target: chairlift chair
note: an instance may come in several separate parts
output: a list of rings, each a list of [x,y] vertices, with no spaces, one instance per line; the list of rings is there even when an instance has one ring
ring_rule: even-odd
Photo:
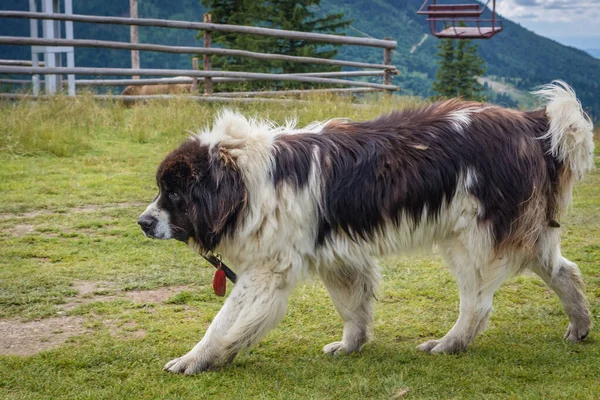
[[[495,9],[496,0],[489,0],[484,4],[474,1],[470,3],[460,4],[438,4],[437,0],[425,0],[417,14],[422,15],[426,15],[429,22],[431,33],[438,38],[451,39],[488,39],[503,30],[502,21],[497,19]],[[483,13],[488,7],[490,1],[492,1],[491,18],[482,18]]]

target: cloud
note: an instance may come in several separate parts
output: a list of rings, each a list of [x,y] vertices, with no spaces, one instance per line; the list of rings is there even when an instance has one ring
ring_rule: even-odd
[[[515,0],[515,4],[523,6],[534,6],[538,5],[539,1],[540,0]]]
[[[523,20],[532,20],[537,18],[538,16],[538,14],[533,14],[533,13],[531,14],[521,14],[519,18]]]
[[[578,5],[571,2],[559,1],[550,1],[546,3],[548,4],[538,4],[542,7],[548,10],[576,10],[578,9]]]
[[[499,13],[507,18],[517,20],[524,19],[536,21],[559,22],[574,22],[583,19],[592,21],[597,20],[600,16],[600,0],[582,0],[578,1],[562,0],[498,0],[496,6]]]
[[[512,20],[545,36],[600,36],[600,31],[600,0],[579,0],[575,1],[567,0],[496,0],[496,10],[501,16]]]

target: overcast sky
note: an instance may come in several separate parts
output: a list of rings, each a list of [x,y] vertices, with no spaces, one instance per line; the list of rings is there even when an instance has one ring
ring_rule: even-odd
[[[497,11],[502,15],[518,23],[528,29],[540,35],[554,39],[562,43],[583,49],[600,48],[600,0],[496,0]]]

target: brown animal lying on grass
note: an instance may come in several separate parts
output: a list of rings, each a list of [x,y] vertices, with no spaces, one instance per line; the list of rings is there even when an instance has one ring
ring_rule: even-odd
[[[188,84],[170,84],[148,85],[136,85],[128,86],[123,90],[122,95],[132,95],[137,96],[146,95],[169,94],[189,94],[193,91],[191,89],[192,83]]]
[[[133,85],[127,86],[120,95],[133,96],[159,95],[168,94],[194,94],[198,91],[192,89],[192,83],[167,83],[174,78],[165,79],[165,84],[149,85]],[[124,99],[123,102],[126,106],[132,106],[136,100],[128,99]],[[175,77],[174,79],[184,78],[186,77]]]

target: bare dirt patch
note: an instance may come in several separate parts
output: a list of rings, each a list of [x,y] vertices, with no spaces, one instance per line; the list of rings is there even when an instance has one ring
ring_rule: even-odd
[[[49,318],[36,321],[24,322],[11,320],[5,321],[0,321],[0,337],[2,337],[2,343],[0,346],[0,355],[10,355],[27,356],[59,346],[69,338],[73,336],[85,333],[87,330],[84,326],[85,318],[81,317],[57,317],[55,318]]]
[[[23,224],[19,224],[14,226],[7,229],[8,233],[14,235],[12,236],[20,237],[24,236],[35,231],[35,227],[33,225]]]
[[[115,285],[110,282],[75,280],[72,285],[73,287],[79,293],[74,297],[70,298],[69,301],[59,306],[61,310],[60,314],[64,314],[64,312],[71,311],[79,306],[98,301],[111,301],[119,298],[119,296],[112,294],[115,290]]]
[[[77,280],[72,285],[79,292],[70,301],[60,306],[59,316],[35,321],[24,322],[17,320],[0,320],[0,355],[6,355],[29,356],[59,346],[73,336],[89,333],[89,329],[85,327],[85,323],[88,319],[82,316],[69,316],[61,315],[82,305],[100,301],[110,301],[118,299],[129,299],[135,302],[144,304],[157,303],[162,303],[180,291],[190,287],[184,286],[164,287],[151,290],[141,290],[125,291],[118,289],[114,283],[110,282]],[[134,321],[129,321],[124,323],[111,319],[101,321],[110,331],[112,336],[122,339],[142,338],[146,336],[146,331],[138,327]]]
[[[88,205],[79,207],[75,207],[65,210],[37,210],[21,213],[0,213],[0,220],[17,219],[23,219],[34,218],[41,215],[73,213],[91,213],[104,210],[146,206],[148,203],[130,202],[126,202],[124,203],[117,203],[101,205]]]
[[[119,299],[128,299],[138,303],[146,304],[153,303],[157,304],[166,301],[172,296],[183,290],[188,289],[188,286],[172,286],[149,290],[130,290],[126,291],[120,290],[115,290],[114,285],[104,282],[78,281],[72,285],[80,293],[76,296],[71,298],[65,303],[60,305],[61,313],[72,310],[83,305],[100,301],[111,301]]]
[[[144,290],[128,291],[123,293],[126,297],[136,302],[143,303],[161,303],[165,301],[177,293],[181,291],[190,288],[186,286],[176,286],[174,287],[167,287],[159,288],[152,290]]]
[[[186,286],[181,286],[163,287],[151,290],[138,290],[124,291],[117,288],[115,284],[111,282],[91,281],[78,280],[73,282],[73,286],[78,292],[78,294],[60,307],[63,312],[72,310],[78,306],[100,301],[112,301],[118,299],[129,299],[135,302],[144,304],[149,303],[162,303],[177,293],[190,288]]]
[[[113,290],[116,288],[115,284],[111,282],[99,281],[75,280],[72,284],[73,288],[78,291],[78,296],[87,296],[97,294],[100,292],[105,292]]]
[[[134,321],[130,321],[123,323],[116,320],[107,319],[102,321],[105,326],[109,328],[111,336],[121,339],[138,339],[142,338],[146,336],[146,331],[138,327],[137,323]]]

